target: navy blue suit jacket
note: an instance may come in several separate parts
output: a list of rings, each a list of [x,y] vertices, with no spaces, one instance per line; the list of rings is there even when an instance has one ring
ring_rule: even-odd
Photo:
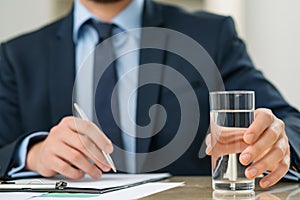
[[[72,94],[75,72],[75,59],[74,44],[72,38],[73,13],[71,12],[68,16],[39,30],[19,37],[2,44],[0,48],[0,177],[5,175],[15,164],[14,153],[20,142],[26,135],[39,131],[48,131],[64,117],[72,115]],[[204,47],[218,67],[224,81],[226,90],[254,90],[256,94],[256,108],[263,107],[272,109],[276,116],[286,122],[286,131],[292,147],[292,161],[296,166],[300,153],[300,113],[288,104],[273,85],[267,81],[261,72],[255,69],[247,53],[245,45],[238,37],[231,18],[201,12],[192,14],[175,7],[157,3],[147,0],[145,4],[142,25],[146,27],[159,27],[171,29],[181,32],[191,37]],[[170,66],[179,71],[189,78],[200,102],[201,118],[197,134],[193,142],[180,158],[157,172],[167,171],[177,175],[210,175],[210,158],[206,157],[202,159],[198,158],[200,147],[206,135],[209,124],[209,108],[208,91],[202,79],[194,76],[187,61],[169,52],[148,49],[140,54],[140,63],[160,63]],[[168,114],[167,122],[161,131],[150,139],[138,139],[137,144],[138,152],[154,151],[163,147],[171,141],[180,121],[180,114],[175,96],[166,88],[157,85],[139,90],[137,110],[137,124],[144,125],[149,123],[148,111],[152,104],[160,104],[164,106]],[[163,77],[163,70],[159,76]],[[147,165],[147,158],[144,164]]]

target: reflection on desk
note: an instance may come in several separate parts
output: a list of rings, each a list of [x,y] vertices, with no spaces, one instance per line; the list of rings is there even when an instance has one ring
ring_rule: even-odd
[[[212,199],[215,200],[255,200],[255,192],[253,191],[213,191],[212,195]]]
[[[271,188],[265,189],[260,188],[258,184],[258,180],[256,180],[256,187],[255,191],[249,192],[236,193],[232,192],[227,192],[227,194],[222,193],[213,191],[211,185],[211,177],[196,177],[173,177],[165,181],[176,182],[186,182],[185,186],[176,188],[153,195],[152,195],[142,199],[147,200],[157,200],[180,199],[191,200],[198,199],[196,200],[209,199],[228,199],[232,200],[236,199],[249,200],[278,200],[282,199],[295,200],[300,200],[300,184],[295,182],[280,182]]]

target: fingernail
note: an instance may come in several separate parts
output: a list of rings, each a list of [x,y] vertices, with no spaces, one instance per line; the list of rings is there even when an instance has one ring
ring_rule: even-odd
[[[250,161],[251,157],[249,153],[246,153],[241,155],[241,160],[244,162],[242,163],[248,164]]]
[[[249,133],[245,135],[245,140],[247,143],[251,143],[252,142],[254,138],[254,134],[253,133]]]
[[[251,177],[255,177],[257,173],[257,169],[253,168],[249,170],[249,173]]]
[[[261,183],[262,187],[266,187],[271,183],[268,181],[264,181]]]

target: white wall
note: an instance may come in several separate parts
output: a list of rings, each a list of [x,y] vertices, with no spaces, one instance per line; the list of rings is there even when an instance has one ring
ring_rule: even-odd
[[[265,75],[280,91],[288,102],[300,110],[300,90],[298,86],[300,83],[300,50],[298,49],[300,46],[300,0],[212,0],[205,0],[205,9],[221,14],[233,16],[234,20],[235,20],[238,32],[241,37],[246,43],[251,57],[255,64]]]
[[[66,9],[62,10],[58,8],[64,8],[65,4],[71,0],[0,0],[0,42],[8,39],[37,28],[56,19],[63,14],[64,14]]]
[[[245,25],[246,38],[250,52],[257,66],[264,72],[266,76],[272,80],[274,84],[278,87],[284,96],[291,104],[300,109],[300,91],[299,87],[300,83],[300,14],[300,0],[252,0],[250,1],[245,1],[246,20]]]

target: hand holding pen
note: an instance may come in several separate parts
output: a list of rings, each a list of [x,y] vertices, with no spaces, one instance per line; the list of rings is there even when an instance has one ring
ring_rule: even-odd
[[[56,126],[52,127],[49,133],[44,132],[45,139],[32,145],[28,151],[26,158],[26,169],[29,170],[34,171],[45,177],[50,177],[55,175],[58,173],[72,179],[78,179],[83,177],[85,173],[93,178],[97,179],[102,176],[102,171],[106,172],[115,167],[107,160],[106,155],[112,153],[113,149],[112,143],[96,125],[88,121],[71,116],[69,117],[64,117]]]
[[[117,172],[116,169],[116,168],[112,159],[109,154],[108,155],[105,151],[101,150],[103,155],[110,166],[115,173]],[[75,104],[74,102],[74,105],[75,109],[83,120],[89,121],[88,117],[86,115],[83,111],[76,102]]]

